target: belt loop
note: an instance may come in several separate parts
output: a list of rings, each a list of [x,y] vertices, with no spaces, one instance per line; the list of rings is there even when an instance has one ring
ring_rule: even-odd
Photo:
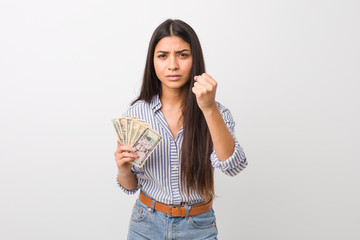
[[[154,200],[152,200],[151,213],[153,213],[154,212],[155,204],[156,201]]]
[[[191,206],[187,205],[185,205],[185,219],[188,219],[189,217],[189,212],[191,208]]]

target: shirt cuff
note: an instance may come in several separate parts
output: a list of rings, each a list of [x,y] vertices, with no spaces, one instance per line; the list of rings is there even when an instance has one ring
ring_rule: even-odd
[[[238,142],[236,138],[234,140],[235,142],[235,146],[233,154],[226,160],[225,161],[221,161],[216,155],[215,151],[213,151],[210,157],[213,166],[220,169],[221,170],[226,174],[232,176],[236,175],[237,174],[243,170],[247,165],[247,160],[244,152],[242,148]]]
[[[132,195],[136,193],[138,190],[139,188],[140,190],[140,186],[139,181],[137,187],[135,189],[131,190],[129,190],[125,188],[119,183],[118,179],[118,175],[119,171],[118,173],[117,171],[116,180],[118,187],[128,195]]]

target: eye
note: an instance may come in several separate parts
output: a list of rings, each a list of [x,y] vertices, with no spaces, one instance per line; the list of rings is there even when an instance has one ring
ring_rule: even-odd
[[[167,56],[165,54],[161,54],[156,57],[160,58],[165,58]]]
[[[181,53],[178,55],[182,58],[185,58],[189,56],[189,54],[185,53]]]

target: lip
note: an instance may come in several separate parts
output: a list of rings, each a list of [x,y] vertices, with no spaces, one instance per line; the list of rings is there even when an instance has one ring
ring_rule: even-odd
[[[173,75],[169,75],[165,76],[169,79],[168,80],[172,81],[176,81],[180,79],[181,77],[181,75],[171,74]]]

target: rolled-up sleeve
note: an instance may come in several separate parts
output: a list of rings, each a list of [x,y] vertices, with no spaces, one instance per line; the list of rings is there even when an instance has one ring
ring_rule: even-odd
[[[140,190],[140,184],[138,180],[138,184],[136,188],[132,190],[129,190],[125,188],[119,183],[118,178],[118,176],[117,178],[119,172],[117,172],[116,178],[116,182],[118,186],[119,186],[121,190],[123,190],[126,194],[131,195],[135,194],[138,190],[139,188]],[[132,166],[132,170],[136,176],[139,173],[134,165]]]
[[[218,168],[227,175],[232,176],[234,176],[241,172],[247,165],[247,160],[244,152],[242,147],[240,145],[235,136],[235,123],[231,114],[229,110],[220,104],[218,102],[218,107],[221,114],[229,130],[233,137],[235,142],[235,146],[233,154],[226,160],[222,162],[217,156],[215,152],[216,151],[213,151],[210,157],[212,164],[215,168]]]

